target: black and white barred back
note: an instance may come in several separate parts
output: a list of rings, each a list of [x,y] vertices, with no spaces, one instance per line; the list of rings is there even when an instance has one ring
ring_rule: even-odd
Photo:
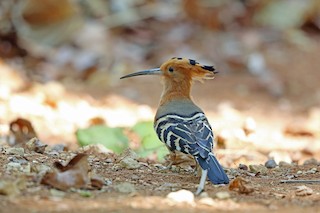
[[[212,151],[213,145],[213,135],[211,127],[205,116],[203,112],[197,112],[193,114],[188,116],[184,116],[176,114],[168,114],[161,117],[156,120],[154,127],[157,134],[160,140],[165,143],[168,148],[173,151],[177,150],[178,151],[195,156],[199,155],[204,158],[207,158],[208,154]]]

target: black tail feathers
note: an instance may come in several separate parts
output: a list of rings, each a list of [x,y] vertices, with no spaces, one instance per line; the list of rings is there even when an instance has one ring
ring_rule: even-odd
[[[200,157],[196,158],[202,169],[207,170],[208,170],[208,177],[210,181],[214,184],[227,184],[229,183],[229,179],[224,171],[222,167],[216,158],[212,153],[209,153],[208,158],[206,159]]]

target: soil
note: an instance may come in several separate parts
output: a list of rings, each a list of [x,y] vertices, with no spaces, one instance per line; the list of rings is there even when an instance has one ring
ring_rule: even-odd
[[[0,168],[0,212],[126,212],[252,212],[320,212],[320,137],[319,133],[320,123],[319,57],[320,43],[315,39],[313,48],[305,50],[287,45],[277,45],[277,53],[285,56],[283,61],[279,61],[271,46],[261,52],[265,57],[269,69],[274,71],[275,78],[282,89],[280,94],[272,92],[274,84],[264,84],[259,81],[258,77],[244,71],[229,73],[221,73],[213,80],[195,84],[192,92],[194,100],[206,113],[215,133],[217,141],[215,153],[232,181],[242,178],[244,189],[250,189],[248,193],[232,190],[227,186],[215,186],[207,181],[205,193],[195,197],[193,202],[178,203],[168,198],[167,194],[184,189],[195,192],[200,179],[188,165],[194,162],[189,161],[176,165],[170,169],[165,167],[165,162],[159,162],[154,159],[136,159],[141,167],[133,169],[119,167],[122,156],[109,153],[104,153],[100,150],[86,151],[89,157],[90,173],[94,172],[105,182],[100,190],[85,186],[78,189],[69,189],[61,191],[40,183],[43,176],[41,165],[53,168],[56,161],[66,163],[76,154],[85,150],[76,143],[74,132],[78,128],[88,126],[87,116],[77,114],[71,119],[68,114],[82,107],[86,109],[105,113],[111,127],[123,122],[111,116],[119,107],[133,116],[132,121],[143,119],[151,120],[158,103],[162,88],[159,78],[144,77],[118,81],[111,86],[106,87],[78,81],[59,83],[46,92],[48,85],[34,83],[21,90],[6,94],[6,90],[1,91],[4,98],[0,100],[1,123],[1,141],[3,142],[3,126],[8,130],[8,124],[14,119],[24,114],[32,122],[41,141],[52,147],[55,143],[64,143],[71,151],[53,152],[49,149],[42,153],[37,153],[24,148],[24,153],[8,153],[9,145],[1,143]],[[278,164],[277,168],[267,169],[263,166],[269,158],[274,158]],[[260,165],[260,170],[244,170],[239,168],[239,164],[248,165]],[[309,180],[319,181],[312,184],[307,182],[295,183],[281,183],[282,180]],[[116,187],[124,183],[130,183],[129,189],[122,191]],[[3,180],[13,184],[10,189],[3,186]],[[10,162],[19,162],[14,165],[20,169],[9,169]],[[39,115],[36,111],[40,109],[52,113]],[[17,82],[10,79],[2,82],[8,82],[16,86]],[[218,192],[223,192],[227,197],[220,197]],[[30,104],[20,101],[32,100]],[[254,121],[255,125],[251,126],[249,120]],[[0,71],[5,63],[1,63]],[[59,112],[61,106],[64,113]],[[18,186],[18,182],[22,182],[22,186]],[[39,104],[46,106],[38,108]],[[299,193],[299,189],[306,190]]]

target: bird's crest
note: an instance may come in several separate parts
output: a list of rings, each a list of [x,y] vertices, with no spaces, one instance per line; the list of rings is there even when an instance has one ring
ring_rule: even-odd
[[[189,75],[192,79],[201,81],[204,79],[213,79],[214,75],[218,73],[215,69],[214,66],[203,65],[196,61],[196,60],[184,58],[177,57],[173,57],[161,65],[161,70],[167,70],[171,67],[178,70],[183,71],[184,75]]]

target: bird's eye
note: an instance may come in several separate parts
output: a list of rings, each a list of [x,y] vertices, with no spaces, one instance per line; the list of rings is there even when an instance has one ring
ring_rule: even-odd
[[[169,69],[169,72],[173,72],[174,71],[173,67],[169,67],[168,71]]]

